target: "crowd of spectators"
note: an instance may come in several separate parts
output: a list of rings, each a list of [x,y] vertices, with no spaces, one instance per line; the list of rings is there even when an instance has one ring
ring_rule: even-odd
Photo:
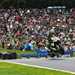
[[[48,37],[49,33],[53,33],[53,35],[57,36],[60,40],[62,44],[64,47],[64,49],[66,45],[68,45],[75,46],[75,9],[68,10],[66,9],[62,10],[64,9],[56,9],[58,10],[53,9],[49,10],[51,9],[28,9],[22,8],[24,9],[19,8],[19,9],[12,8],[6,9],[2,8],[1,10],[0,8],[0,46],[4,48],[17,49],[22,49],[22,47],[25,43],[25,47],[28,43],[33,47],[31,48],[32,50],[36,47],[47,47],[48,41]]]

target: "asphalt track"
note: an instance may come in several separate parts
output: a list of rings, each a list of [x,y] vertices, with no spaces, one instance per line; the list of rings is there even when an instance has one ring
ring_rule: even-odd
[[[63,70],[66,71],[75,72],[75,58],[58,58],[60,59],[54,58],[56,59],[48,58],[49,59],[43,58],[28,58],[30,59],[22,58],[24,59],[11,60],[0,60],[0,61],[4,62],[2,61],[7,62],[19,63],[23,64],[36,65],[37,66],[46,67],[50,68]]]

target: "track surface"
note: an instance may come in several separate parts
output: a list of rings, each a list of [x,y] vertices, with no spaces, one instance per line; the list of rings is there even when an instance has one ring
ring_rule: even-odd
[[[75,58],[65,58],[57,59],[47,58],[49,59],[43,58],[32,58],[28,59],[24,58],[23,59],[11,60],[2,60],[0,61],[10,62],[14,62],[24,64],[34,65],[38,66],[51,68],[63,70],[74,72],[75,72]]]

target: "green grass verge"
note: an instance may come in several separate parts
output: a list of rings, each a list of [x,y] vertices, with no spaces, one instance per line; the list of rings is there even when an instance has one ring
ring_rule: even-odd
[[[74,74],[60,72],[51,70],[43,69],[30,67],[25,66],[21,65],[12,64],[10,63],[0,62],[0,75],[72,75]]]

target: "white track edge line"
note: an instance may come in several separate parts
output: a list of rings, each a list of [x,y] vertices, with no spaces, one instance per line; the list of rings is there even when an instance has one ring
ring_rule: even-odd
[[[1,61],[3,62],[12,63],[13,64],[17,64],[25,66],[38,68],[45,69],[58,71],[66,73],[70,73],[75,75],[75,72],[72,72],[67,70],[63,70],[51,68],[40,66],[27,64],[21,63],[12,62],[8,61]]]

